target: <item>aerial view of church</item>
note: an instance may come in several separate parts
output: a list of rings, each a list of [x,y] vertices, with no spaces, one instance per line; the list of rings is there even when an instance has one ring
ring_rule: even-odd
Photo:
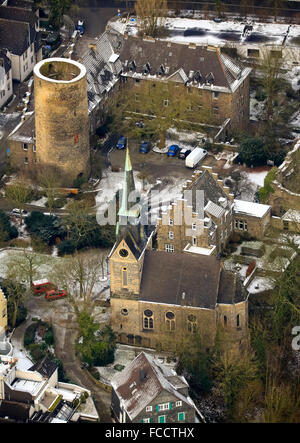
[[[300,423],[300,3],[296,0],[250,0],[246,1],[216,0],[0,0],[0,423],[96,423],[105,438],[198,438],[205,424],[238,423]]]

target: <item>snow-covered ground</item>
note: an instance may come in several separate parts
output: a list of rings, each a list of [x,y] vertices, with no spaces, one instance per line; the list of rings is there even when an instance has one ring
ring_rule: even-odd
[[[279,23],[259,23],[256,19],[255,21],[247,20],[242,21],[228,20],[217,23],[212,20],[173,17],[166,20],[165,24],[170,33],[166,40],[183,43],[203,43],[208,44],[221,45],[231,41],[243,43],[245,42],[262,44],[266,43],[274,45],[282,45],[286,38],[287,43],[293,44],[293,38],[300,35],[300,25],[291,25]],[[136,21],[127,23],[121,19],[109,22],[109,26],[122,34],[127,32],[131,35],[137,35],[137,30]],[[245,24],[249,24],[253,26],[252,30],[244,34]]]

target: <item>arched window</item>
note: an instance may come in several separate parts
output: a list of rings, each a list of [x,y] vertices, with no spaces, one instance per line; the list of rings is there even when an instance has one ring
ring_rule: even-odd
[[[127,287],[128,283],[128,281],[127,268],[122,268],[122,283],[123,287]]]
[[[188,332],[192,333],[196,333],[197,331],[197,321],[196,316],[192,315],[189,315],[187,318],[187,326]]]
[[[174,331],[175,329],[175,314],[173,312],[169,311],[166,314],[165,319],[166,329],[169,331]]]
[[[154,328],[154,324],[153,313],[151,310],[148,309],[144,311],[143,318],[143,328],[146,329],[152,329]]]

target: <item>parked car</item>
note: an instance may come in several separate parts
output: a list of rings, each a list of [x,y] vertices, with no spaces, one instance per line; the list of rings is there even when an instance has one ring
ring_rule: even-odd
[[[32,285],[33,292],[38,295],[45,293],[48,291],[52,290],[56,290],[57,288],[55,285],[46,279],[40,279],[42,280],[33,281],[31,287]]]
[[[199,147],[197,148],[195,148],[186,158],[185,163],[186,167],[192,168],[196,167],[198,163],[206,157],[207,153],[207,151]]]
[[[142,142],[140,146],[139,152],[142,153],[147,153],[151,150],[151,146],[150,142]]]
[[[178,155],[178,158],[185,160],[187,156],[191,153],[191,150],[186,148],[182,148],[184,149],[181,149]]]
[[[213,20],[215,23],[221,23],[222,21],[223,20],[219,17],[214,17]]]
[[[67,296],[67,294],[65,290],[61,290],[55,289],[46,292],[46,300],[49,301],[58,299],[63,298]]]
[[[79,31],[81,35],[83,35],[85,31],[85,25],[83,20],[78,20],[76,27],[76,31],[77,30]]]
[[[144,122],[142,121],[138,121],[140,122],[136,122],[136,126],[142,128],[144,127]]]
[[[178,145],[171,145],[168,149],[167,156],[175,157],[180,149]]]
[[[125,149],[127,145],[127,141],[126,137],[122,136],[121,136],[118,141],[116,145],[116,148],[119,149]]]
[[[20,217],[22,215],[24,217],[28,216],[28,211],[24,210],[21,210],[17,208],[15,208],[11,211],[11,215],[16,217]]]

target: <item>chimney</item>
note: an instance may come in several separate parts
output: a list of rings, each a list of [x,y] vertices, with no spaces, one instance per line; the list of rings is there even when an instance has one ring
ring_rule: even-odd
[[[186,295],[185,292],[182,292],[181,301],[181,306],[185,306],[186,301],[185,300]]]
[[[92,43],[90,43],[89,45],[88,43],[88,48],[92,49],[94,53],[95,51],[96,53],[96,47],[97,49],[96,44]]]

